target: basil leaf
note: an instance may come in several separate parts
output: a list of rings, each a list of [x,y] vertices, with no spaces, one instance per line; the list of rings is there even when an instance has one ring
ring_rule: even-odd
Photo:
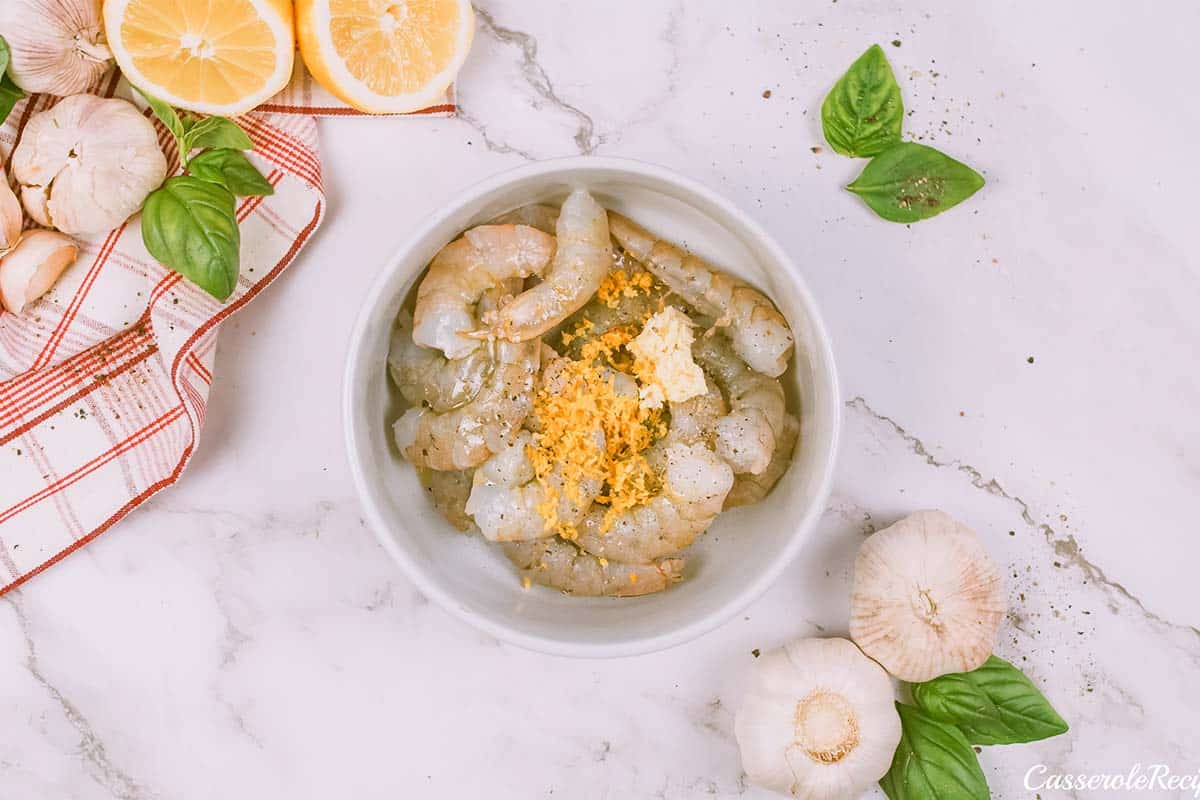
[[[149,252],[162,263],[181,274],[219,300],[227,299],[235,288],[239,270],[240,235],[235,214],[235,198],[224,186],[191,176],[178,176],[168,179],[161,187],[150,194],[144,205],[141,223],[144,244]]]
[[[988,745],[1032,742],[1064,733],[1069,727],[1028,677],[1010,663],[993,655],[980,667],[970,672],[945,675],[912,687],[913,697],[919,707],[934,718],[956,725],[972,744]]]
[[[966,165],[930,147],[910,142],[903,142],[894,145],[870,161],[858,178],[845,188],[859,196],[881,217],[894,222],[909,223],[933,217],[968,198],[984,185],[983,177]]]
[[[186,161],[188,151],[184,149],[184,141],[186,133],[186,128],[176,111],[168,104],[152,96],[139,88],[134,87],[145,100],[154,114],[167,128],[174,136],[179,146],[181,160]]]
[[[880,781],[880,786],[891,800],[986,800],[991,795],[974,751],[962,733],[955,727],[938,721],[912,706],[896,702],[902,725],[902,735],[890,769]]]
[[[878,45],[873,45],[859,57],[836,83],[822,104],[821,115],[824,136],[832,148],[840,154],[856,157],[867,157],[879,154],[900,140],[903,111],[903,102],[899,86],[883,51]]]
[[[9,76],[5,74],[0,79],[0,124],[5,121],[18,101],[25,97],[26,93],[14,84]]]
[[[9,64],[11,55],[9,47],[3,36],[0,36],[0,123],[3,123],[19,100],[26,96],[25,92],[14,84],[10,76],[5,74]]]
[[[188,130],[184,138],[184,144],[188,151],[199,148],[230,148],[240,150],[253,149],[253,144],[246,133],[235,123],[228,119],[216,116],[211,116],[199,120]]]
[[[207,181],[221,184],[236,196],[255,196],[270,195],[274,193],[274,188],[241,151],[227,148],[208,149],[189,161],[188,170],[190,174]]]

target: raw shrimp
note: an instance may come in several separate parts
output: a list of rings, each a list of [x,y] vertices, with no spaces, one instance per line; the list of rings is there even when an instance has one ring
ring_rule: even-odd
[[[800,429],[799,421],[793,415],[785,414],[781,431],[778,437],[774,454],[766,469],[758,475],[738,475],[724,503],[725,509],[756,503],[766,497],[790,465]]]
[[[776,446],[776,439],[782,429],[785,407],[784,392],[779,380],[755,371],[739,358],[727,341],[714,337],[702,337],[693,344],[693,357],[715,380],[728,396],[731,411],[716,424],[716,451],[733,469],[736,474],[759,474],[768,467]]]
[[[577,527],[579,531],[576,543],[588,552],[608,559],[636,564],[649,564],[664,556],[675,553],[691,544],[698,535],[707,529],[719,512],[734,480],[731,468],[703,443],[660,442],[647,451],[647,459],[662,471],[662,487],[650,501],[632,508],[610,520],[604,507],[596,504]]]
[[[626,597],[644,595],[662,590],[682,580],[685,561],[680,557],[664,558],[645,564],[631,564],[600,558],[585,551],[570,542],[557,538],[551,538],[505,545],[506,556],[520,569],[523,579],[553,588],[571,595]]]
[[[691,444],[701,442],[711,445],[715,439],[719,423],[726,416],[728,408],[720,390],[711,378],[706,375],[706,392],[684,401],[671,402],[669,406],[670,414],[670,426],[664,441]]]
[[[389,349],[388,360],[389,373],[407,402],[415,406],[428,405],[434,412],[443,413],[466,404],[475,398],[494,367],[488,348],[480,347],[459,359],[448,359],[437,350],[420,346],[413,339],[412,315],[402,308],[397,316]],[[480,299],[478,307],[482,313],[494,308],[502,297],[520,290],[521,278],[507,280],[486,291]]]
[[[597,290],[612,263],[612,252],[606,212],[585,190],[575,190],[562,205],[556,225],[557,246],[551,266],[542,277],[542,282],[523,292],[495,313],[485,317],[486,330],[474,332],[477,337],[495,337],[509,341],[524,341],[539,336],[582,307]]]
[[[718,328],[731,340],[735,352],[752,368],[772,377],[777,377],[785,371],[793,349],[794,339],[786,320],[765,295],[736,278],[668,242],[662,241],[624,216],[610,211],[609,219],[612,235],[621,246],[641,262],[660,280],[702,314],[714,317]]]
[[[461,531],[468,531],[476,524],[467,513],[465,508],[471,489],[473,472],[469,470],[456,470],[442,471],[418,468],[417,471],[420,482],[430,497],[433,505],[454,527]]]
[[[486,348],[479,348],[458,359],[448,359],[437,350],[420,346],[413,341],[411,314],[403,309],[397,316],[387,360],[390,375],[406,401],[415,406],[428,406],[437,413],[443,413],[470,402],[479,392],[494,366]]]
[[[440,470],[465,469],[477,466],[509,443],[521,426],[532,407],[534,381],[538,371],[540,340],[518,343],[486,342],[493,367],[474,399],[464,405],[441,414],[429,408],[410,408],[394,425],[394,436],[401,453],[413,464]]]
[[[559,209],[553,206],[541,204],[530,204],[518,208],[496,217],[488,223],[493,225],[510,224],[525,225],[551,235],[556,234],[556,225],[559,214]]]
[[[526,451],[532,440],[531,432],[521,431],[512,444],[493,455],[476,470],[465,511],[472,516],[485,537],[492,541],[506,542],[531,540],[555,535],[559,525],[575,526],[603,487],[599,480],[589,479],[580,482],[575,497],[570,496],[560,470],[555,470],[547,479],[557,499],[549,503],[546,488],[535,479],[535,471]],[[553,513],[553,519],[547,519],[547,512]]]
[[[418,289],[414,317],[413,339],[417,344],[441,350],[449,359],[461,358],[480,346],[480,340],[464,335],[479,326],[474,307],[485,292],[512,278],[522,279],[545,270],[555,252],[555,239],[531,227],[520,225],[485,225],[473,228],[441,250],[434,258]]]

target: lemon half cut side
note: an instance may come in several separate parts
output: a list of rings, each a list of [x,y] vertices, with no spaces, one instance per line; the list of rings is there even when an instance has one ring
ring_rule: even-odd
[[[440,101],[467,57],[474,34],[474,13],[468,0],[296,0],[297,40],[306,66],[317,81],[338,98],[360,110],[370,113],[402,113],[426,108]]]
[[[280,91],[290,79],[295,52],[292,7],[290,0],[105,0],[103,10],[107,41],[128,81],[172,106],[209,114],[232,115],[243,114]]]

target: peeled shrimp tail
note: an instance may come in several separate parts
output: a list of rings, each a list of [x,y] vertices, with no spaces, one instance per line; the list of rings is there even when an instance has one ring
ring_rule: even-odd
[[[610,519],[604,507],[597,505],[584,517],[576,543],[588,552],[616,561],[647,564],[685,548],[707,529],[720,511],[734,480],[732,470],[704,444],[668,444],[655,446],[656,452],[649,452],[648,459],[663,464],[663,488],[651,500]]]
[[[786,320],[765,295],[729,274],[668,242],[662,241],[624,216],[610,211],[609,224],[613,236],[626,251],[645,264],[647,269],[700,313],[715,318],[720,329],[730,339],[737,354],[754,369],[775,378],[785,371],[794,346],[794,339]]]
[[[531,410],[534,384],[539,365],[540,340],[516,344],[502,342],[486,344],[494,350],[494,368],[473,401],[446,413],[438,413],[428,408],[410,408],[393,426],[395,441],[403,456],[416,465],[440,470],[467,469],[477,466],[511,442]]]
[[[475,336],[492,336],[509,341],[524,341],[541,335],[583,306],[596,291],[611,265],[612,253],[606,212],[586,191],[576,190],[570,194],[562,206],[556,224],[557,245],[552,264],[543,276],[542,282],[523,292],[493,315],[487,330],[475,332]]]
[[[739,475],[723,504],[726,509],[757,503],[767,496],[791,464],[800,429],[800,422],[793,416],[789,414],[784,417],[782,430],[778,439],[773,457],[765,470],[757,475]]]
[[[551,538],[542,540],[503,545],[506,555],[521,572],[522,577],[534,583],[550,587],[571,595],[625,597],[644,595],[662,590],[682,580],[685,561],[681,558],[666,558],[645,564],[628,564],[599,558],[562,539]]]

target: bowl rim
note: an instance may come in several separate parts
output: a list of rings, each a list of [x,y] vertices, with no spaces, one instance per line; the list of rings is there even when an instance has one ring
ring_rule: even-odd
[[[501,641],[546,654],[582,658],[605,658],[641,655],[677,646],[716,629],[759,598],[771,587],[809,539],[831,492],[839,451],[842,420],[841,388],[831,341],[815,299],[795,262],[767,231],[732,202],[704,184],[665,167],[635,159],[603,156],[571,156],[537,161],[498,172],[463,189],[455,198],[424,217],[414,230],[396,245],[385,265],[371,283],[351,331],[343,376],[342,405],[345,453],[356,492],[367,521],[380,545],[400,566],[419,591],[455,617]],[[831,433],[813,501],[793,526],[793,533],[769,566],[721,607],[686,624],[659,634],[611,642],[579,643],[523,632],[496,620],[472,612],[430,578],[421,565],[389,534],[389,518],[379,507],[365,473],[358,445],[359,423],[354,405],[359,396],[357,368],[370,320],[386,287],[409,252],[447,217],[465,205],[517,181],[563,171],[580,170],[624,172],[672,184],[714,206],[735,219],[747,235],[764,247],[774,260],[788,267],[789,277],[800,296],[814,336],[807,346],[818,350],[827,368],[831,395]]]

